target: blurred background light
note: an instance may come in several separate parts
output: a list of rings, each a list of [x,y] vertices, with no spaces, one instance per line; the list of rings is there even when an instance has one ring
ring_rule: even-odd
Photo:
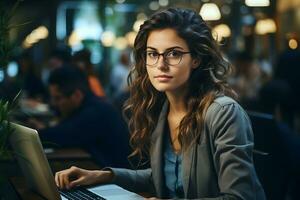
[[[298,44],[297,40],[293,39],[290,39],[288,43],[289,47],[292,49],[297,49],[298,45]]]
[[[126,38],[124,37],[118,37],[114,42],[114,47],[119,50],[123,50],[124,49],[128,46],[128,42]]]
[[[125,2],[125,0],[116,0],[116,2],[120,4]]]
[[[68,45],[72,47],[77,46],[75,45],[80,45],[81,43],[81,39],[77,33],[76,31],[72,31],[72,32],[68,40]]]
[[[220,24],[216,26],[213,29],[213,33],[217,34],[215,35],[216,37],[214,38],[218,41],[220,41],[224,38],[230,37],[231,35],[231,31],[228,25],[224,24]]]
[[[115,34],[111,31],[106,31],[102,33],[101,37],[101,41],[103,45],[103,46],[107,47],[111,47],[113,45],[115,38]]]
[[[158,2],[160,6],[165,7],[163,6],[168,6],[169,2],[168,0],[159,0]]]
[[[203,20],[208,21],[212,21],[219,20],[221,18],[221,14],[219,9],[217,5],[213,3],[206,3],[201,7],[199,15],[200,14],[202,16]]]
[[[127,40],[129,46],[133,47],[134,46],[134,42],[137,34],[137,32],[131,31],[132,32],[128,32],[125,36],[125,37]]]
[[[144,22],[146,20],[142,19],[139,19],[135,21],[133,25],[133,30],[137,32],[139,31],[140,27]]]
[[[149,4],[149,9],[154,11],[159,9],[159,3],[156,1],[151,1]]]
[[[46,39],[47,38],[49,34],[48,29],[44,26],[39,26],[39,27],[35,29],[28,35],[27,36],[23,42],[22,45],[24,49],[29,48],[34,44],[38,42],[42,39]]]
[[[18,73],[18,66],[17,62],[13,61],[9,63],[7,67],[7,75],[10,77],[15,77]]]
[[[261,19],[263,20],[258,20],[256,24],[255,29],[256,34],[261,35],[262,35],[270,33],[275,33],[277,29],[276,30],[276,25],[273,19]]]
[[[146,14],[142,12],[143,13],[138,13],[137,16],[137,20],[146,20],[147,18]]]
[[[47,38],[49,33],[47,28],[44,26],[39,26],[39,27],[32,31],[31,35],[30,33],[31,37],[32,37],[38,40]]]
[[[0,81],[1,83],[4,79],[4,72],[1,68],[0,73]]]
[[[270,1],[268,0],[245,0],[245,4],[250,7],[265,7],[270,5]]]
[[[97,9],[94,5],[89,3],[90,2],[85,2],[81,4],[81,8],[75,16],[74,24],[74,28],[78,37],[82,40],[88,39],[99,40],[101,34],[103,30],[98,18]]]
[[[221,12],[225,15],[229,15],[231,13],[231,9],[229,5],[225,5],[221,7]]]

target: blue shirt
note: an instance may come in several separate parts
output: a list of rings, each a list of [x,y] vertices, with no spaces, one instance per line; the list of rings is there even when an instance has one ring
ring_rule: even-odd
[[[169,129],[166,129],[169,131],[165,131],[166,135],[164,141],[164,170],[166,187],[168,191],[169,197],[170,198],[183,198],[184,194],[182,182],[182,156],[183,155],[174,153],[170,138]]]

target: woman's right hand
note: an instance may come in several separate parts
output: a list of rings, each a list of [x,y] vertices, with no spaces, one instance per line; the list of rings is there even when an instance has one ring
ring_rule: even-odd
[[[61,189],[71,189],[71,188],[79,186],[96,184],[105,183],[111,182],[113,178],[113,174],[112,171],[91,170],[87,170],[72,166],[71,168],[57,172],[55,175],[55,181],[57,186]]]

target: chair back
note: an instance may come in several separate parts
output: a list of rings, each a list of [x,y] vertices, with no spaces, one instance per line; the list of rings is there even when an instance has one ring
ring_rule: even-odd
[[[288,188],[289,164],[288,154],[283,141],[284,134],[280,130],[277,124],[272,115],[261,113],[247,111],[250,118],[254,135],[254,151],[253,156],[255,168],[260,181],[265,191],[267,199],[274,200],[282,200],[285,198]]]

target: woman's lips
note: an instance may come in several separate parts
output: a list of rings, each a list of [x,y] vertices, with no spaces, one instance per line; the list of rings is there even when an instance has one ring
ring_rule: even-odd
[[[165,75],[160,75],[153,77],[158,80],[160,82],[167,82],[174,77],[166,75]]]

